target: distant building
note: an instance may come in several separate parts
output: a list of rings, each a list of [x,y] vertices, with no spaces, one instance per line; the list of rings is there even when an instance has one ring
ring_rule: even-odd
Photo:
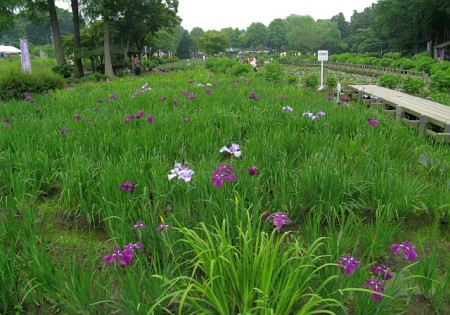
[[[20,55],[21,51],[21,50],[13,46],[8,46],[0,45],[0,58],[11,57],[12,57]]]

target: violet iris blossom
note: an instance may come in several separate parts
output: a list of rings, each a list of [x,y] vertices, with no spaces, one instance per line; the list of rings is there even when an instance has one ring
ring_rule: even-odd
[[[356,260],[356,258],[351,256],[348,256],[344,257],[340,257],[337,263],[343,265],[345,275],[346,274],[353,274],[358,266],[360,265],[360,261]]]
[[[157,228],[155,230],[158,232],[165,229],[169,229],[172,228],[172,225],[167,225],[162,223],[160,224],[159,224]]]
[[[187,167],[187,166],[180,163],[175,163],[174,165],[174,169],[171,170],[171,174],[168,175],[168,179],[171,180],[176,177],[185,181],[185,182],[189,182],[194,174],[195,172]]]
[[[137,229],[145,229],[146,227],[141,221],[137,221],[136,224],[131,227],[132,230]]]
[[[251,166],[248,170],[249,175],[252,176],[259,174],[260,171],[258,167],[254,166]]]
[[[374,280],[368,279],[366,281],[365,285],[363,285],[363,288],[372,288],[372,292],[373,291],[375,292],[371,294],[374,301],[379,301],[384,298],[383,297],[383,296],[377,293],[384,293],[384,289],[381,282],[376,278]]]
[[[225,181],[231,181],[235,182],[236,181],[236,177],[233,173],[234,169],[230,166],[226,166],[222,164],[221,164],[214,170],[212,178],[210,180],[214,185],[215,187],[220,189]]]
[[[135,187],[135,184],[133,183],[129,180],[128,179],[125,183],[120,185],[120,191],[124,191],[126,190],[130,192],[130,193],[134,191]]]
[[[401,251],[403,251],[404,257],[407,260],[412,262],[416,260],[418,256],[417,252],[414,249],[417,247],[407,242],[409,241],[405,241],[400,244],[393,244],[391,247],[392,254],[395,255]]]
[[[268,216],[267,219],[268,221],[272,221],[277,228],[281,228],[284,224],[290,224],[291,222],[291,221],[288,215],[280,211]]]
[[[394,276],[392,274],[388,272],[387,267],[386,267],[383,262],[380,266],[376,267],[370,267],[371,272],[375,275],[381,274],[380,275],[381,279],[386,280],[390,279]]]
[[[220,152],[227,152],[231,155],[233,155],[238,158],[241,156],[240,146],[237,144],[233,143],[230,147],[223,146],[219,151]]]

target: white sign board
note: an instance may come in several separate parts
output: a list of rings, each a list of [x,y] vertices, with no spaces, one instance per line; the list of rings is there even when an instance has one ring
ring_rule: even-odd
[[[328,61],[328,51],[326,50],[319,50],[318,53],[318,61]]]

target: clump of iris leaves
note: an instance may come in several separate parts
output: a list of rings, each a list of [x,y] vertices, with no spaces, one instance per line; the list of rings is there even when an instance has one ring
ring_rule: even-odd
[[[33,102],[22,100],[3,103],[0,107],[0,187],[1,193],[0,254],[0,313],[26,313],[39,311],[60,314],[309,314],[315,311],[326,313],[391,314],[406,310],[415,298],[427,299],[434,306],[433,312],[441,312],[448,297],[448,251],[437,254],[443,239],[420,233],[420,226],[410,226],[407,222],[425,219],[424,228],[439,227],[448,220],[450,204],[449,183],[450,155],[448,146],[423,135],[379,111],[350,100],[337,101],[332,87],[319,91],[305,85],[265,80],[263,68],[240,77],[212,74],[200,67],[185,71],[137,77],[130,76],[107,82],[82,84],[74,89],[33,96]],[[418,257],[414,262],[391,253],[391,245],[414,244]],[[349,274],[339,262],[358,261]],[[383,269],[390,278],[370,271]],[[241,153],[231,155],[237,144]]]

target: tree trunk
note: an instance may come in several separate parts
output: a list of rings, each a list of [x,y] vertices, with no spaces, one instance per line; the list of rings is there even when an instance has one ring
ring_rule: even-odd
[[[80,28],[79,9],[78,0],[71,0],[72,13],[74,33],[74,61],[75,77],[78,78],[83,77],[84,75],[81,57],[80,58],[81,49]]]
[[[54,46],[55,50],[57,64],[58,66],[66,64],[65,63],[64,54],[62,46],[61,35],[60,36],[59,26],[57,18],[56,8],[54,0],[47,0],[48,9],[50,17],[50,21],[53,35]]]
[[[104,55],[105,75],[110,78],[114,78],[114,74],[111,61],[110,47],[109,36],[109,19],[106,17],[104,17]]]

